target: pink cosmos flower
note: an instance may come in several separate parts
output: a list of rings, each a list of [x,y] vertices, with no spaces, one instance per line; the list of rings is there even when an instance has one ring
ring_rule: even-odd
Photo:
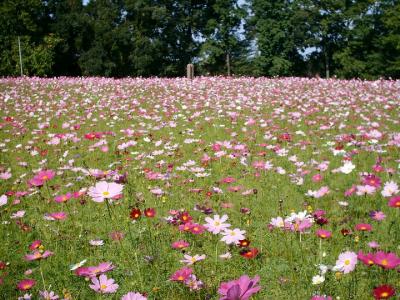
[[[102,202],[106,199],[110,199],[121,194],[123,189],[123,185],[112,182],[111,183],[104,181],[99,181],[101,182],[97,182],[95,186],[90,187],[89,190],[88,195],[92,197],[92,200],[96,202]]]
[[[18,281],[17,288],[18,290],[25,291],[31,289],[36,283],[36,281],[32,279],[24,279],[19,282]]]
[[[42,253],[39,251],[35,251],[31,254],[28,254],[24,257],[26,261],[30,261],[43,259],[53,255],[54,253],[46,250]]]
[[[1,195],[0,198],[0,207],[6,205],[8,200],[8,197],[5,195]]]
[[[316,231],[316,235],[322,239],[327,239],[331,237],[332,235],[333,234],[329,231],[321,229],[319,229]]]
[[[204,232],[205,228],[204,226],[200,224],[194,223],[195,224],[191,224],[189,231],[194,234],[202,234]]]
[[[29,247],[29,250],[34,250],[40,247],[41,245],[41,240],[37,240],[33,241]]]
[[[355,230],[360,231],[370,231],[372,230],[372,226],[369,224],[364,223],[360,223],[355,226]]]
[[[55,202],[60,203],[66,202],[67,201],[72,198],[72,194],[70,193],[68,193],[64,195],[59,195],[54,198]]]
[[[53,291],[47,292],[49,291],[39,291],[40,298],[44,300],[58,300],[59,298],[58,294],[57,296]]]
[[[128,293],[122,296],[121,300],[148,300],[146,299],[148,298],[143,295],[137,292],[128,292]]]
[[[314,182],[318,182],[322,180],[323,178],[323,176],[322,175],[318,173],[318,174],[313,175],[312,180]]]
[[[359,196],[370,195],[375,193],[376,189],[374,186],[366,185],[357,185],[357,189],[356,194]]]
[[[371,174],[364,176],[362,180],[362,184],[365,185],[374,186],[372,187],[379,188],[381,186],[381,182],[380,178],[375,175]]]
[[[369,215],[370,215],[371,218],[377,221],[381,221],[385,219],[386,217],[386,215],[381,211],[371,211]]]
[[[349,251],[347,251],[340,254],[337,261],[335,266],[334,269],[338,270],[344,273],[345,274],[352,272],[354,270],[357,263],[357,254],[353,252]]]
[[[183,249],[189,247],[189,243],[183,240],[178,240],[180,241],[173,242],[172,245],[171,245],[173,249]]]
[[[400,196],[395,196],[391,198],[390,199],[388,203],[388,206],[391,207],[396,208],[400,208]]]
[[[400,192],[399,188],[396,182],[392,181],[391,181],[384,183],[384,187],[382,191],[381,192],[382,196],[386,197],[390,197],[394,195],[395,195]]]
[[[183,267],[175,272],[170,278],[171,281],[178,281],[182,282],[189,278],[193,271],[192,269],[187,267]]]
[[[217,234],[225,230],[225,229],[230,227],[231,225],[227,223],[223,223],[228,219],[228,216],[226,214],[221,217],[218,215],[214,215],[213,218],[207,217],[205,219],[206,222],[208,223],[203,226],[208,230],[208,231],[214,234]]]
[[[34,186],[42,186],[45,182],[54,178],[55,174],[55,172],[51,170],[43,170],[39,172],[29,181],[29,185],[30,184]]]
[[[62,220],[66,219],[67,215],[67,213],[63,212],[53,212],[55,213],[50,213],[45,215],[45,219],[47,220],[54,221],[58,220]]]
[[[385,269],[394,269],[398,266],[400,265],[400,258],[394,253],[386,253],[382,251],[378,251],[374,256],[374,263],[384,268]]]
[[[260,279],[258,275],[251,279],[246,275],[242,275],[239,279],[221,283],[218,292],[221,296],[220,300],[248,300],[251,296],[259,291],[261,287],[257,285]]]
[[[88,286],[95,291],[99,293],[105,294],[110,293],[115,293],[119,286],[112,278],[108,279],[106,275],[103,274],[99,276],[99,280],[97,277],[92,277],[91,280],[92,284]]]
[[[360,250],[357,255],[358,260],[359,260],[364,264],[368,266],[370,266],[374,265],[374,255],[371,253],[364,254],[361,250]]]
[[[94,277],[112,270],[116,267],[110,262],[103,262],[98,265],[99,266],[80,267],[75,270],[75,274],[78,276],[89,277]]]

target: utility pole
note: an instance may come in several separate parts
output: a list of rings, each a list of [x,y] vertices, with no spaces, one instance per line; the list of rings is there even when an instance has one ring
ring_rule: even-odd
[[[23,75],[23,71],[22,60],[21,47],[20,42],[20,38],[18,35],[18,42],[19,52],[20,68],[21,78]]]

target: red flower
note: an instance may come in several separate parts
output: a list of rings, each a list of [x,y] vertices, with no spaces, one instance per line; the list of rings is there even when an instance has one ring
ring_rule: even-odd
[[[130,213],[130,218],[134,220],[136,220],[140,218],[141,214],[141,212],[139,208],[133,208]]]
[[[246,239],[242,240],[240,240],[238,246],[242,248],[248,247],[250,243],[250,241]]]
[[[179,218],[181,221],[181,222],[185,224],[191,221],[192,219],[192,218],[189,213],[185,211],[186,212],[183,212],[179,214]]]
[[[347,229],[343,228],[342,230],[341,228],[341,232],[343,236],[351,235],[351,231]]]
[[[154,208],[146,208],[144,211],[144,215],[149,218],[153,218],[154,217],[156,213]]]
[[[250,248],[248,249],[247,249],[240,251],[240,255],[245,258],[247,259],[251,259],[256,257],[257,256],[259,252],[257,248]]]
[[[373,291],[373,295],[375,299],[387,299],[395,295],[395,291],[396,292],[394,288],[388,285],[380,285],[382,286],[376,287]]]

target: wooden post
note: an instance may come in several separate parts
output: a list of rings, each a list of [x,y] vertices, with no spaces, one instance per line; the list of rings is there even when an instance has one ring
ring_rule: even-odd
[[[21,77],[23,76],[23,72],[22,59],[22,55],[20,42],[20,38],[18,35],[18,43],[19,53],[20,69]]]
[[[189,79],[193,80],[194,76],[194,65],[192,64],[188,64],[187,67],[187,79]]]

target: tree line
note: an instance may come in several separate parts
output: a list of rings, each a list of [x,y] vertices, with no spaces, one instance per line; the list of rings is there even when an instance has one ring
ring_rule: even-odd
[[[107,76],[114,77],[137,76],[184,76],[186,63],[194,63],[197,75],[301,76],[311,76],[372,79],[382,77],[400,78],[400,0],[373,1],[369,0],[166,0],[91,0],[84,3],[80,0],[2,0],[0,6],[0,76],[16,76],[20,74],[19,45],[21,49],[24,75],[49,76]]]

